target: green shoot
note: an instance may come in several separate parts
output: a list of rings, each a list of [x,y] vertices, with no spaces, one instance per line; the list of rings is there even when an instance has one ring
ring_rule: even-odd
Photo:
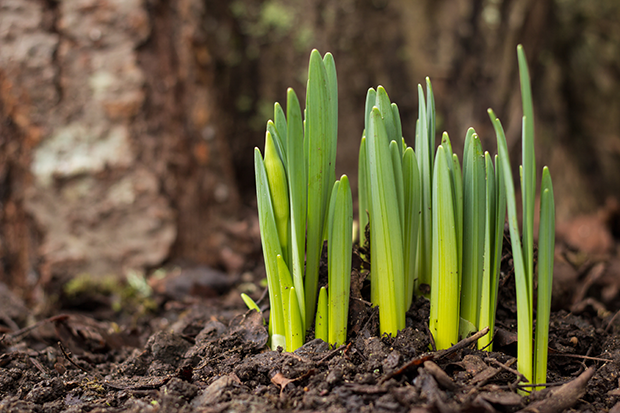
[[[404,314],[411,304],[413,295],[419,272],[419,242],[422,210],[421,180],[417,157],[412,148],[407,146],[402,136],[402,128],[397,104],[391,103],[384,88],[380,86],[375,90],[369,89],[366,102],[366,129],[361,141],[359,162],[360,170],[360,213],[365,215],[367,210],[370,218],[371,264],[371,302],[380,307],[380,328],[382,333],[394,334],[404,327]],[[367,219],[361,218],[360,222],[365,223]],[[363,239],[364,231],[359,235]]]
[[[277,101],[274,105],[274,119],[273,123],[279,135],[282,155],[285,160],[288,153],[287,147],[288,143],[287,133],[288,135],[288,129],[286,116],[282,107]]]
[[[315,338],[319,338],[326,342],[329,340],[328,334],[328,295],[326,287],[321,287],[319,291],[318,301],[317,308],[315,324]]]
[[[460,314],[461,320],[461,336],[465,337],[477,330],[479,311],[480,290],[482,282],[485,233],[485,162],[480,141],[476,133],[468,133],[465,142],[463,162],[463,209],[462,232],[463,236],[462,245],[462,269]]]
[[[335,168],[337,121],[337,85],[334,59],[328,52],[323,59],[317,50],[311,52],[304,121],[297,96],[292,89],[287,89],[287,115],[278,102],[274,106],[274,121],[268,121],[265,145],[265,158],[261,157],[259,149],[255,149],[255,168],[260,230],[268,284],[271,310],[269,327],[272,349],[280,346],[291,352],[304,343],[306,329],[314,318],[316,304],[319,260],[326,231],[327,209],[332,186],[335,179]]]
[[[328,73],[324,61],[317,50],[313,50],[310,59],[306,100],[305,139],[305,154],[307,165],[307,238],[305,287],[305,313],[306,325],[310,325],[314,317],[317,297],[319,264],[324,238],[324,228],[330,193],[335,177],[335,143],[337,135],[337,85],[333,84],[335,80],[335,67],[330,66]]]
[[[459,326],[459,284],[460,284],[457,240],[455,223],[456,219],[454,208],[454,187],[446,154],[444,147],[440,145],[437,149],[433,174],[432,201],[433,208],[432,219],[432,261],[430,330],[434,337],[437,349],[445,349],[458,342]]]
[[[528,289],[531,298],[533,293],[533,249],[534,215],[534,208],[536,189],[536,165],[534,147],[534,120],[529,71],[523,49],[520,44],[517,48],[523,111],[522,144],[522,163],[520,167],[521,175],[522,208],[523,214],[523,251],[525,270],[527,275]]]
[[[285,328],[286,346],[286,351],[293,351],[297,348],[294,343],[300,335],[302,337],[300,346],[303,342],[304,333],[303,326],[300,322],[301,317],[294,290],[293,284],[289,270],[282,256],[278,255],[276,258],[281,291],[283,316]],[[292,305],[294,299],[295,305]]]
[[[432,251],[431,247],[432,237],[432,202],[433,162],[434,132],[434,101],[432,97],[432,91],[430,80],[427,79],[427,93],[432,101],[428,113],[424,97],[424,93],[421,85],[418,85],[418,101],[419,109],[415,140],[415,146],[421,181],[421,196],[422,208],[420,232],[419,246],[418,265],[419,265],[417,286],[424,284],[431,285],[431,257]]]
[[[332,192],[330,204],[328,241],[328,283],[329,288],[328,325],[328,342],[336,347],[346,341],[347,332],[351,269],[352,247],[352,224],[353,220],[351,191],[347,176],[343,175],[340,180],[335,182]]]
[[[478,340],[478,349],[485,349],[492,352],[492,340],[494,332],[495,316],[497,305],[497,298],[499,285],[498,280],[500,267],[506,207],[506,200],[501,165],[496,155],[494,167],[490,154],[486,151],[485,155],[486,171],[486,194],[485,217],[485,235],[483,275],[481,294],[480,314],[478,328],[481,329],[488,326],[490,330],[488,334]]]
[[[359,245],[364,246],[368,241],[366,238],[366,228],[369,222],[368,216],[369,212],[369,184],[367,151],[366,136],[364,135],[361,140],[358,161],[358,208],[359,230]]]
[[[547,383],[547,357],[551,300],[553,272],[555,237],[555,207],[552,181],[548,168],[544,166],[542,174],[540,209],[540,220],[538,244],[538,293],[534,365],[534,383]],[[541,390],[543,386],[536,389]]]
[[[291,259],[289,263],[301,313],[301,317],[304,324],[303,332],[307,328],[305,314],[305,308],[304,283],[303,278],[305,254],[307,198],[307,184],[305,168],[299,166],[304,164],[303,131],[303,123],[299,101],[293,89],[289,88],[287,92],[287,158],[288,186],[290,202],[291,232]]]
[[[254,300],[246,294],[245,293],[241,293],[241,297],[244,302],[249,309],[251,310],[255,310],[260,313],[261,311],[259,307]]]
[[[528,381],[545,382],[553,263],[555,213],[551,177],[546,166],[542,173],[539,242],[537,330],[533,340],[534,296],[533,223],[536,176],[532,98],[525,56],[519,45],[518,52],[523,108],[521,184],[523,216],[522,243],[517,218],[516,196],[505,135],[499,119],[488,110],[497,136],[498,154],[494,160],[485,152],[473,128],[467,131],[462,167],[446,132],[433,155],[435,135],[435,104],[430,80],[426,79],[426,93],[418,86],[419,107],[415,138],[416,153],[404,141],[398,107],[392,103],[383,87],[368,90],[364,117],[365,127],[359,151],[359,239],[362,246],[366,241],[366,226],[370,226],[371,302],[379,307],[380,333],[394,335],[405,326],[405,314],[415,293],[430,283],[431,311],[429,325],[438,349],[445,349],[472,332],[486,327],[494,328],[504,223],[507,211],[515,271],[518,329],[518,368]],[[293,89],[287,91],[287,112],[278,104],[274,104],[274,121],[267,122],[264,160],[258,149],[254,150],[259,220],[271,308],[269,328],[272,348],[280,346],[291,352],[303,344],[306,329],[314,320],[316,336],[336,346],[346,341],[352,250],[352,209],[351,190],[346,175],[335,181],[335,164],[338,108],[336,71],[333,57],[328,53],[323,57],[314,49],[309,64],[305,119]],[[328,291],[324,286],[317,294],[319,262],[324,240],[328,241]],[[478,341],[479,348],[491,349],[492,334]],[[248,307],[259,308],[248,296],[244,297]]]
[[[520,167],[521,179],[521,191],[523,199],[523,245],[520,240],[517,224],[515,192],[508,156],[505,136],[500,122],[490,109],[489,114],[496,130],[499,155],[502,165],[507,200],[508,218],[515,270],[515,279],[517,290],[518,354],[518,369],[529,382],[546,383],[548,331],[551,297],[551,285],[553,266],[555,219],[553,192],[550,174],[547,168],[543,168],[539,237],[538,304],[535,342],[533,335],[533,280],[534,276],[533,259],[533,231],[534,200],[536,191],[536,177],[534,143],[534,124],[530,80],[523,48],[519,45],[517,49],[523,105],[522,163]]]
[[[280,157],[277,153],[271,133],[267,132],[266,134],[264,163],[268,179],[269,187],[279,240],[284,256],[289,257],[288,252],[289,248],[288,237],[290,221],[289,216],[290,216],[288,190],[285,169]]]
[[[297,295],[295,291],[295,287],[290,287],[289,304],[289,328],[287,331],[287,351],[291,352],[302,346],[304,344],[305,336],[305,332],[303,329],[303,321],[302,321],[299,303],[297,299]]]
[[[531,382],[533,378],[537,383],[546,383],[548,332],[550,311],[555,229],[555,217],[552,185],[550,175],[547,168],[543,168],[543,178],[541,200],[541,211],[539,245],[539,271],[538,278],[539,282],[535,348],[532,350],[533,332],[533,292],[528,289],[528,285],[517,225],[516,204],[510,166],[507,156],[505,137],[501,124],[489,109],[498,137],[498,146],[500,150],[500,158],[504,158],[502,162],[506,190],[510,233],[513,251],[513,259],[515,267],[515,278],[517,289],[518,354],[518,370]]]
[[[403,172],[403,181],[405,201],[404,240],[404,260],[406,285],[405,286],[405,292],[406,296],[405,309],[409,309],[411,305],[418,272],[418,242],[421,217],[420,175],[416,157],[412,148],[409,147],[404,151],[402,164]]]
[[[518,226],[515,191],[505,135],[501,122],[489,108],[489,114],[496,133],[499,157],[502,164],[501,168],[504,176],[504,183],[506,191],[508,215],[508,221],[512,247],[516,289],[518,334],[518,353],[517,360],[519,372],[525,376],[529,382],[532,378],[532,329],[533,325],[531,293],[525,267]]]
[[[256,180],[257,200],[261,238],[269,291],[270,307],[270,323],[269,323],[271,342],[271,347],[275,350],[279,346],[286,349],[285,331],[281,292],[276,257],[282,254],[282,249],[280,245],[277,228],[267,175],[263,159],[258,148],[256,148],[254,153],[255,175]]]
[[[372,272],[380,278],[376,281],[378,285],[370,287],[379,289],[375,294],[380,310],[380,328],[382,332],[394,335],[405,326],[405,307],[403,242],[397,188],[394,177],[394,168],[388,142],[388,135],[382,113],[378,108],[374,107],[370,114],[367,130],[367,145],[368,165],[370,181],[370,216]]]

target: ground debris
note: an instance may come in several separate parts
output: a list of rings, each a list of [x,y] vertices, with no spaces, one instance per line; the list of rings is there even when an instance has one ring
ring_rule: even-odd
[[[540,397],[545,397],[541,400],[536,401],[520,411],[521,413],[554,413],[561,412],[568,408],[572,407],[576,403],[578,399],[584,395],[586,386],[588,382],[594,375],[596,371],[596,367],[589,367],[577,378],[559,387],[546,389],[544,395],[541,391]]]
[[[224,412],[229,411],[341,411],[415,413],[514,412],[522,408],[541,409],[538,403],[547,400],[600,411],[612,409],[617,400],[620,339],[614,329],[604,330],[610,322],[561,312],[552,315],[549,382],[565,382],[591,365],[600,366],[587,387],[580,387],[570,395],[553,388],[524,397],[517,393],[523,380],[516,370],[513,343],[503,347],[494,341],[496,352],[485,352],[475,349],[475,341],[483,332],[444,351],[430,352],[427,324],[428,300],[418,298],[407,315],[407,327],[395,337],[371,334],[379,330],[376,308],[364,304],[358,319],[363,321],[344,345],[333,348],[321,340],[310,340],[293,354],[267,348],[268,332],[260,312],[207,307],[199,303],[181,305],[170,302],[141,334],[143,342],[136,347],[123,340],[129,329],[118,328],[120,347],[107,340],[112,321],[100,321],[86,315],[63,314],[44,319],[29,329],[14,331],[2,344],[0,359],[0,411],[116,411]],[[133,339],[141,335],[131,331]]]

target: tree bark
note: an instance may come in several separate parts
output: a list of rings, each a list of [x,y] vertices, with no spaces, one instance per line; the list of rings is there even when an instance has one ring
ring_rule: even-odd
[[[0,112],[3,122],[0,147],[2,189],[2,280],[25,290],[36,284],[46,285],[54,278],[64,279],[82,273],[96,275],[124,273],[128,270],[156,266],[174,254],[213,266],[224,265],[220,251],[227,242],[224,223],[236,214],[238,199],[227,149],[217,121],[217,110],[212,99],[213,71],[200,27],[204,12],[201,1],[72,1],[1,0],[0,5],[0,85]]]

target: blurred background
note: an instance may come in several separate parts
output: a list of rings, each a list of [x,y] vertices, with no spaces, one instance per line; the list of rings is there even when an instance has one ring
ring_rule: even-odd
[[[366,89],[382,84],[400,108],[405,138],[412,145],[417,114],[417,87],[429,75],[434,87],[438,119],[437,132],[447,131],[459,156],[467,127],[474,126],[488,151],[495,154],[495,137],[485,109],[492,107],[505,126],[514,166],[520,159],[521,105],[515,46],[523,43],[529,61],[535,106],[538,170],[548,164],[554,179],[559,233],[563,238],[595,253],[614,253],[614,236],[618,236],[617,201],[620,185],[620,4],[617,0],[579,1],[573,0],[185,0],[0,0],[0,282],[29,299],[78,275],[100,276],[150,270],[170,264],[200,265],[237,276],[259,262],[252,149],[263,146],[265,122],[272,117],[274,101],[285,102],[286,87],[293,87],[303,102],[310,50],[334,53],[339,83],[339,139],[337,174],[347,173],[355,183]]]

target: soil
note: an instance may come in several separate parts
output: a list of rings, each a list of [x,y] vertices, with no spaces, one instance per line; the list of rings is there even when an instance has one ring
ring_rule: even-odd
[[[617,300],[609,291],[617,278],[614,256],[596,257],[560,242],[555,275],[557,289],[550,327],[548,389],[536,393],[521,384],[516,368],[516,312],[509,246],[505,246],[494,352],[477,351],[472,340],[461,342],[448,351],[433,352],[428,328],[429,302],[424,298],[416,298],[407,316],[407,327],[395,337],[379,336],[377,310],[366,301],[367,285],[364,274],[354,270],[348,343],[333,349],[309,332],[307,343],[292,354],[268,349],[268,334],[262,314],[245,310],[238,294],[261,279],[260,255],[247,260],[253,270],[228,283],[214,270],[200,267],[187,271],[152,274],[149,294],[131,296],[127,294],[119,301],[114,293],[98,291],[92,287],[77,296],[65,293],[32,311],[6,289],[1,288],[0,361],[0,412],[236,412],[305,411],[350,412],[505,412],[527,411],[550,412],[572,411],[585,412],[620,411],[620,321]],[[253,294],[258,300],[261,290]],[[258,305],[268,301],[264,296]]]

